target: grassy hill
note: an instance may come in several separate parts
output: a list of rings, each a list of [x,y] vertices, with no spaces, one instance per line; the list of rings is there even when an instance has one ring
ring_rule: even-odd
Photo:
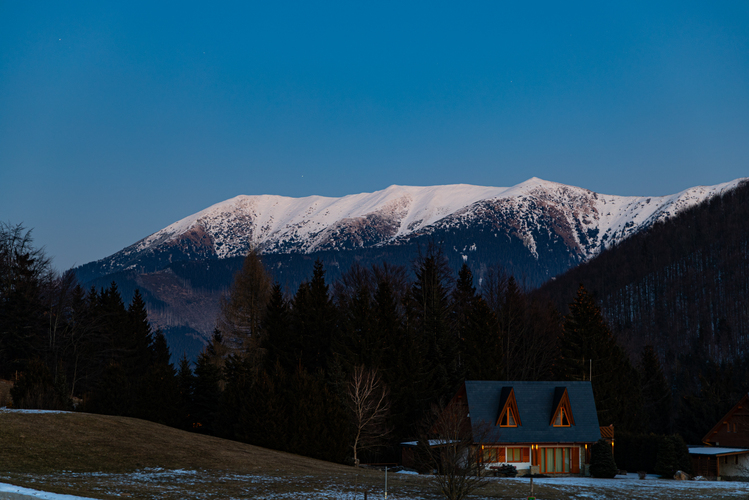
[[[144,468],[191,469],[218,469],[237,472],[251,470],[266,472],[274,471],[280,467],[291,468],[305,473],[342,472],[351,468],[214,437],[195,434],[133,418],[79,413],[36,413],[0,412],[0,440],[3,449],[0,459],[0,471],[42,473],[56,471],[122,473]]]
[[[208,436],[194,434],[137,419],[80,413],[26,413],[0,411],[0,481],[26,487],[96,498],[256,498],[292,497],[296,494],[319,492],[320,498],[340,496],[335,492],[369,490],[370,494],[383,488],[384,472],[349,467]],[[431,496],[437,492],[423,478],[390,474],[391,489]]]

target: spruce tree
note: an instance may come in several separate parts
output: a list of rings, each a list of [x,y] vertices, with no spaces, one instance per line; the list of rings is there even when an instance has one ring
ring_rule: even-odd
[[[428,385],[434,399],[451,397],[460,376],[458,358],[459,346],[457,337],[450,320],[451,303],[449,297],[450,274],[443,253],[430,250],[429,254],[421,258],[415,271],[416,279],[412,287],[412,294],[417,331],[424,346],[424,355],[431,363],[432,371]]]
[[[560,340],[560,349],[555,368],[555,377],[559,380],[591,380],[598,413],[599,424],[603,426],[613,424],[620,430],[638,432],[644,427],[642,415],[642,406],[638,374],[609,329],[595,301],[581,285],[565,319]]]
[[[644,420],[648,423],[648,431],[657,434],[667,434],[670,428],[671,421],[672,405],[671,393],[656,352],[652,345],[647,345],[642,350],[640,370],[642,385],[643,411]]]
[[[364,365],[375,367],[380,367],[386,354],[387,347],[384,342],[383,332],[379,331],[375,318],[375,305],[371,290],[368,283],[359,281],[351,291],[352,296],[344,298],[338,306],[342,317],[340,340],[333,347],[345,365],[344,369],[348,372],[353,366]]]
[[[678,463],[678,457],[674,440],[669,436],[663,436],[660,440],[654,472],[663,478],[672,479],[674,475],[679,468]]]
[[[131,416],[133,409],[133,395],[132,384],[125,370],[120,363],[114,361],[110,361],[98,382],[96,390],[88,402],[85,410],[91,412],[119,416]]]
[[[332,341],[337,335],[337,312],[329,294],[329,288],[325,281],[325,271],[321,261],[317,260],[314,265],[312,280],[300,286],[294,298],[292,311],[292,327],[294,331],[294,338],[292,342],[299,342],[302,366],[311,372],[315,372],[320,369],[327,371],[330,360]]]
[[[265,366],[269,368],[275,366],[277,362],[288,371],[296,365],[301,355],[301,344],[294,334],[291,324],[290,309],[279,284],[274,283],[261,327],[261,346],[265,353]]]
[[[461,370],[465,378],[471,380],[501,380],[506,376],[504,351],[497,318],[482,297],[478,295],[473,285],[473,277],[469,267],[465,263],[459,273],[453,298],[454,323],[460,339]]]
[[[590,473],[593,477],[602,478],[614,478],[618,472],[618,468],[614,460],[611,448],[611,444],[603,439],[599,439],[592,447],[591,454]]]
[[[0,378],[9,378],[17,371],[23,371],[29,361],[39,355],[39,349],[45,346],[44,335],[48,324],[45,320],[45,309],[42,298],[44,285],[50,278],[49,262],[42,249],[34,249],[30,231],[26,231],[22,225],[13,225],[0,222]]]
[[[522,361],[523,355],[534,347],[526,344],[528,327],[526,319],[526,304],[525,298],[515,279],[511,276],[508,280],[499,316],[500,328],[502,332],[505,370],[505,380],[521,380],[525,378],[521,375],[525,370]]]
[[[181,402],[179,388],[175,370],[170,361],[170,354],[166,340],[160,329],[155,332],[152,350],[152,361],[145,374],[141,379],[137,396],[138,402],[136,416],[165,425],[180,426],[180,406]]]
[[[208,434],[215,434],[217,430],[216,426],[216,422],[219,410],[221,391],[220,385],[222,376],[221,371],[215,364],[211,362],[210,356],[204,351],[198,358],[195,369],[194,410],[194,420],[195,424],[194,429],[198,432]]]
[[[192,430],[194,421],[194,401],[195,379],[191,367],[191,365],[185,353],[181,359],[177,376],[177,383],[180,397],[179,410],[180,416],[178,425],[184,430]]]

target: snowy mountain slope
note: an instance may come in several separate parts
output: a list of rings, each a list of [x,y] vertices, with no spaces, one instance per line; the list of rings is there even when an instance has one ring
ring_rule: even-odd
[[[510,188],[455,185],[423,187],[395,186],[372,193],[364,193],[337,198],[316,196],[297,198],[270,195],[240,196],[224,201],[174,223],[109,257],[88,265],[91,274],[102,275],[127,269],[147,272],[172,261],[223,258],[244,255],[252,243],[264,254],[308,253],[335,250],[351,250],[406,244],[415,238],[473,226],[511,238],[518,238],[534,258],[553,243],[562,245],[579,261],[590,259],[604,249],[635,233],[698,203],[735,187],[746,178],[708,187],[694,187],[673,195],[657,197],[626,197],[600,194],[580,188],[532,178]]]
[[[567,247],[585,261],[639,231],[647,228],[705,200],[734,188],[747,179],[740,179],[710,187],[701,186],[688,189],[673,195],[658,197],[625,197],[600,194],[584,189],[533,178],[505,191],[501,196],[477,202],[421,230],[414,231],[414,234],[422,234],[449,227],[492,223],[498,230],[504,224],[504,231],[521,239],[532,254],[538,259],[536,235],[545,232],[547,237],[563,240]]]

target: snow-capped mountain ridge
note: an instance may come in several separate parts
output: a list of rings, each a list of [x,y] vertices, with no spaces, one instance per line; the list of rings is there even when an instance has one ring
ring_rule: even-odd
[[[423,187],[394,185],[380,191],[350,195],[338,198],[318,196],[295,198],[274,195],[238,196],[214,205],[174,223],[97,263],[109,272],[136,266],[142,256],[158,253],[168,254],[168,259],[223,258],[244,255],[253,244],[263,253],[307,253],[330,250],[346,250],[403,244],[417,237],[460,228],[479,226],[487,231],[518,238],[536,259],[548,241],[561,241],[578,260],[587,260],[606,248],[639,231],[714,196],[732,189],[747,179],[739,179],[714,186],[697,186],[672,195],[656,197],[619,196],[599,194],[586,189],[543,180],[534,177],[513,187],[486,187],[461,184]]]

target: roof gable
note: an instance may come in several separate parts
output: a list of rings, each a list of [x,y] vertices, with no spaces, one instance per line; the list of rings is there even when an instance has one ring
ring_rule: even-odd
[[[495,424],[504,427],[514,427],[522,425],[513,388],[511,387],[502,387],[500,395],[500,399],[498,417]]]
[[[703,437],[702,442],[706,444],[711,444],[716,436],[724,425],[730,421],[738,413],[745,413],[741,411],[749,409],[749,394],[745,394],[738,403],[721,418],[719,420],[713,428]],[[746,432],[746,424],[742,430],[742,434]]]
[[[554,394],[554,401],[552,405],[553,411],[551,415],[550,425],[561,426],[565,426],[575,425],[574,416],[572,412],[571,405],[566,387],[556,387]],[[557,421],[561,422],[561,424],[557,425]]]
[[[587,381],[559,382],[490,381],[466,381],[464,387],[472,426],[483,426],[491,430],[481,439],[481,443],[588,443],[597,441],[601,436],[591,383]],[[504,409],[509,408],[512,394],[518,415],[522,414],[522,424],[515,427],[500,427],[498,423]],[[574,415],[574,425],[567,427],[554,427],[550,417],[554,416],[557,409],[567,407],[569,415]]]

